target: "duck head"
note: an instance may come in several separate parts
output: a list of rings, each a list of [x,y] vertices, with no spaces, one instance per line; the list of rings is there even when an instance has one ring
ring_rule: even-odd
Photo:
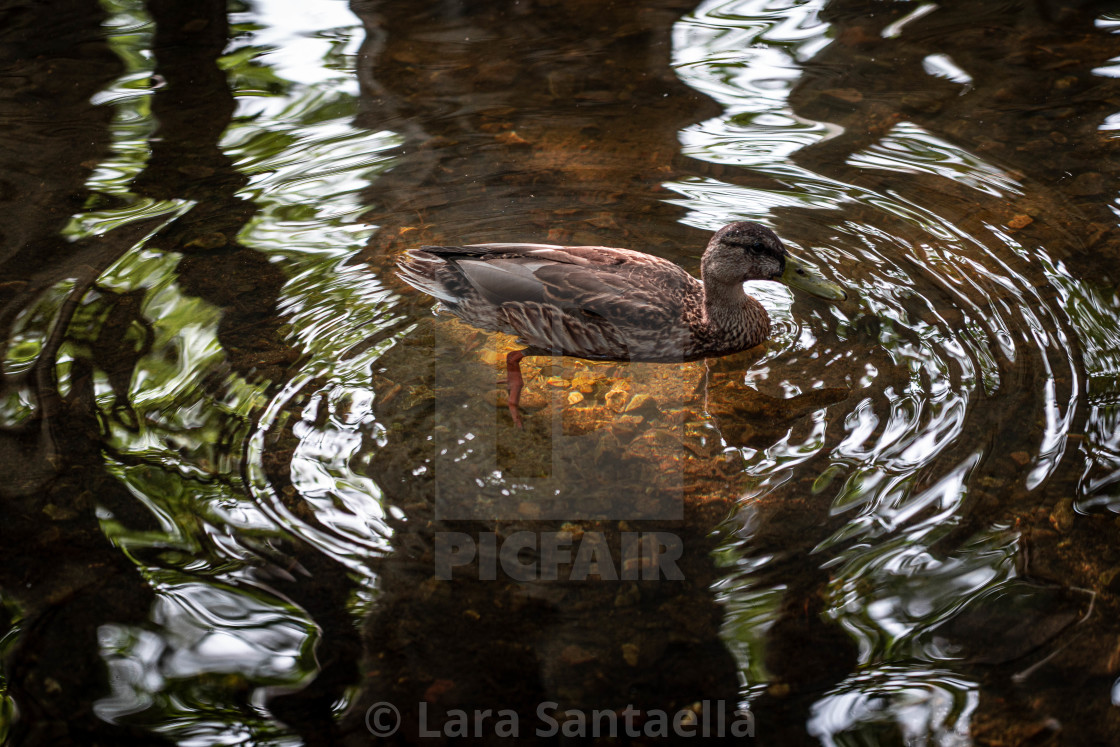
[[[724,226],[713,235],[702,258],[701,271],[705,285],[720,286],[740,285],[747,280],[771,280],[780,282],[828,300],[838,301],[846,298],[845,292],[838,286],[813,273],[799,260],[788,254],[778,236],[768,228],[753,222],[736,222]]]

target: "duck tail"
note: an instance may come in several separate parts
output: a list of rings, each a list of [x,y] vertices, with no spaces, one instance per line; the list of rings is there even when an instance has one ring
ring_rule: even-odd
[[[452,306],[456,305],[462,300],[448,290],[440,275],[440,270],[446,267],[446,262],[441,258],[429,252],[421,250],[411,250],[398,260],[396,273],[404,282],[416,289]]]

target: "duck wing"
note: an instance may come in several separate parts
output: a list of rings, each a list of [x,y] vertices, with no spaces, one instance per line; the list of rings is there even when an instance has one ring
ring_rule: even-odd
[[[526,301],[504,304],[501,309],[504,321],[517,337],[529,346],[545,352],[573,355],[589,359],[626,360],[630,358],[631,343],[624,330],[606,319],[591,312],[575,308],[563,309],[551,304]]]
[[[699,282],[671,261],[636,251],[600,246],[559,246],[536,244],[481,244],[458,247],[423,247],[421,252],[455,266],[474,291],[493,304],[528,302],[548,303],[563,307],[579,307],[614,317],[628,310],[658,316],[662,321],[679,317],[681,303],[701,290]]]

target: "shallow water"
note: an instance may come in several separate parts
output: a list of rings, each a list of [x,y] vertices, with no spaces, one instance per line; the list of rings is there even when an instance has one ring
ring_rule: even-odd
[[[703,728],[751,727],[741,741],[778,745],[1111,744],[1120,730],[1116,529],[1120,503],[1120,358],[1116,157],[1120,119],[1120,15],[1104,3],[806,2],[403,4],[188,3],[65,0],[65,14],[13,3],[1,9],[8,86],[0,96],[0,256],[2,529],[0,731],[11,744],[367,744],[503,736],[494,719],[462,724],[458,713],[504,712],[524,742],[551,742],[550,718],[572,738],[594,734],[578,715],[634,712],[635,743],[658,739],[658,713]],[[760,220],[849,297],[833,304],[769,283],[748,284],[774,321],[771,340],[736,356],[681,365],[526,359],[525,430],[514,429],[504,404],[504,357],[516,341],[468,328],[392,275],[397,255],[421,244],[521,241],[637,247],[696,271],[709,232],[732,220]]]

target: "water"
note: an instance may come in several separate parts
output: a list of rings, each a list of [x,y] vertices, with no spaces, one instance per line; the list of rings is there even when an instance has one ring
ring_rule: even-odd
[[[12,6],[3,63],[17,82],[0,99],[7,127],[0,159],[2,348],[0,463],[5,464],[1,731],[12,743],[367,744],[393,704],[403,722],[391,744],[456,733],[463,713],[512,713],[522,741],[545,741],[552,716],[579,736],[578,714],[637,712],[637,729],[655,737],[656,712],[729,728],[736,717],[762,745],[1110,744],[1117,732],[1116,513],[1120,512],[1120,401],[1115,164],[1120,15],[1092,4],[718,1],[705,3],[432,5],[262,3],[173,7],[120,0],[58,14]],[[518,240],[639,247],[695,271],[710,231],[742,219],[761,221],[850,297],[836,305],[763,282],[748,286],[774,320],[770,341],[734,357],[680,366],[527,359],[524,431],[513,428],[503,403],[502,360],[514,341],[465,327],[392,276],[396,255],[416,245]]]

